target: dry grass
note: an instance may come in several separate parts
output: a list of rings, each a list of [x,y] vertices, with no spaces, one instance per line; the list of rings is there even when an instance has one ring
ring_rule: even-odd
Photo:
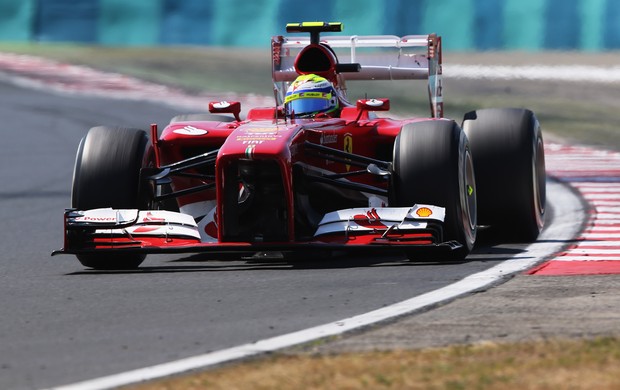
[[[620,366],[620,340],[615,338],[601,338],[594,340],[559,340],[513,344],[499,344],[491,343],[422,350],[403,350],[332,355],[306,356],[281,355],[235,364],[188,376],[184,376],[130,387],[134,390],[193,390],[296,389],[444,389],[448,390],[471,389],[620,389],[620,376],[617,371]]]

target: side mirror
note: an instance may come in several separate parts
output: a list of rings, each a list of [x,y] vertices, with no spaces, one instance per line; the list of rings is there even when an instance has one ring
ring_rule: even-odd
[[[209,113],[228,113],[233,114],[237,121],[241,121],[240,116],[241,108],[241,104],[237,101],[231,102],[223,101],[218,102],[209,102]]]
[[[389,99],[385,98],[379,99],[358,99],[356,104],[357,110],[372,111],[389,111],[390,107],[390,103]]]

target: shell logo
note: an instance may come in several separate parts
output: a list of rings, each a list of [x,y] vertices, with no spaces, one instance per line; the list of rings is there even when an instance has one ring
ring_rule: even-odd
[[[431,216],[433,213],[431,209],[427,207],[423,207],[416,210],[416,214],[420,217],[426,218]]]

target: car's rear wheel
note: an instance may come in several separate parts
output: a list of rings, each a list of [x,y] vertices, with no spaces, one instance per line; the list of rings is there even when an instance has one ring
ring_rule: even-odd
[[[72,207],[81,210],[110,207],[120,209],[137,209],[146,204],[144,200],[139,199],[139,178],[140,170],[146,163],[149,141],[145,131],[137,129],[99,126],[90,129],[79,145],[75,163],[72,188]],[[113,255],[93,254],[82,254],[77,256],[79,261],[86,267],[97,269],[133,269],[139,267],[146,255],[136,254],[117,254]]]
[[[532,111],[522,109],[484,109],[467,113],[464,118],[463,128],[470,141],[476,174],[478,190],[478,217],[480,225],[489,225],[506,240],[529,242],[536,240],[544,225],[546,206],[546,177],[543,138],[539,123]]]
[[[461,244],[460,248],[453,250],[446,255],[440,255],[441,259],[456,261],[464,259],[473,248],[477,234],[476,189],[472,156],[470,152],[468,141],[464,133],[455,122],[442,120],[407,124],[401,130],[395,141],[394,151],[393,196],[396,206],[412,206],[416,204],[427,204],[445,207],[446,213],[444,228],[444,241],[456,241]],[[411,258],[415,258],[416,250],[407,254]]]

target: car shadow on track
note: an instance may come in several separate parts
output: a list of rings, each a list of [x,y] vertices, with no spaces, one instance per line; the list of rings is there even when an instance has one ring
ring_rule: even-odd
[[[208,272],[230,272],[266,270],[335,269],[374,267],[411,267],[448,266],[476,262],[497,263],[513,259],[523,259],[523,255],[527,256],[526,249],[529,244],[516,242],[506,243],[505,237],[490,230],[480,230],[476,246],[472,252],[464,261],[449,261],[437,259],[435,250],[420,251],[419,256],[414,259],[410,260],[399,254],[360,253],[356,254],[334,253],[329,255],[321,252],[306,254],[300,258],[289,257],[276,252],[242,256],[238,253],[205,253],[188,255],[183,257],[165,261],[167,265],[157,265],[149,266],[147,257],[146,265],[134,270],[91,270],[87,269],[69,273],[67,275],[129,274],[185,273]],[[567,246],[575,242],[574,240],[542,240],[538,243],[559,242]]]
[[[212,254],[198,254],[168,261],[166,265],[157,265],[149,266],[147,257],[146,264],[135,270],[94,270],[86,269],[66,274],[68,275],[134,274],[181,273],[212,272],[227,272],[266,271],[273,270],[286,271],[310,269],[340,269],[374,267],[425,267],[436,266],[440,267],[468,263],[473,261],[496,262],[503,261],[521,252],[510,249],[492,249],[490,252],[491,256],[480,259],[474,254],[462,261],[433,260],[432,256],[423,256],[410,260],[400,255],[385,256],[353,255],[340,255],[328,258],[307,258],[300,260],[291,260],[275,257],[246,258],[241,260],[237,257],[224,259],[220,256]]]
[[[402,257],[392,257],[388,258],[367,256],[366,257],[350,256],[297,260],[286,260],[275,256],[271,257],[249,258],[239,259],[239,256],[225,259],[221,256],[210,254],[197,254],[169,261],[169,265],[159,266],[142,266],[135,270],[84,270],[70,273],[66,275],[126,274],[182,273],[195,272],[226,272],[279,270],[281,271],[307,269],[341,269],[346,268],[411,266],[415,264]]]

